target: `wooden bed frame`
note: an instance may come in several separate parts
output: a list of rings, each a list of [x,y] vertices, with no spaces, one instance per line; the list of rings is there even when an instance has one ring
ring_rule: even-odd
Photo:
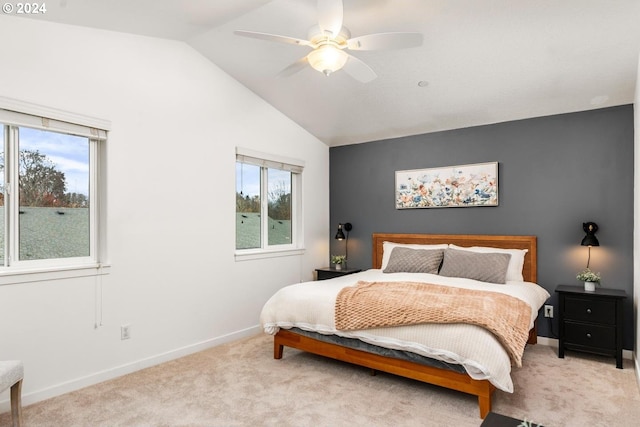
[[[477,396],[481,419],[490,412],[492,394],[495,388],[488,380],[475,380],[466,374],[428,366],[413,362],[382,356],[321,341],[283,329],[274,336],[274,359],[281,359],[283,355],[283,347],[285,346],[373,369],[467,393]],[[537,240],[535,236],[466,235],[397,234],[374,233],[373,238],[373,268],[381,268],[384,241],[408,244],[437,244],[448,243],[460,246],[480,246],[513,249],[527,249],[523,271],[524,280],[535,283],[537,279]],[[536,344],[537,330],[535,326],[530,332],[528,343]]]

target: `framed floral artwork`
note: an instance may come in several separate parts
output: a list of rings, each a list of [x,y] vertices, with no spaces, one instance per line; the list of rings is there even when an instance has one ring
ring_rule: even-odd
[[[396,209],[483,206],[498,206],[498,162],[483,163],[423,169],[396,171],[395,178],[395,201]]]

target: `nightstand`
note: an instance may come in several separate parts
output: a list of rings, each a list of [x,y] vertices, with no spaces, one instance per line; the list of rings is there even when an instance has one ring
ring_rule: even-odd
[[[623,308],[623,303],[627,296],[625,292],[621,290],[598,288],[592,292],[585,291],[583,287],[560,285],[555,289],[559,296],[559,352],[558,357],[563,358],[566,349],[616,357],[616,367],[622,370]]]
[[[338,270],[334,268],[328,267],[320,268],[316,269],[317,275],[317,280],[324,280],[328,279],[342,276],[359,272],[362,270],[360,269],[353,269],[345,268]]]
[[[492,412],[489,412],[483,421],[480,427],[517,427],[530,424],[524,424],[523,420],[516,419]],[[539,427],[544,427],[533,423],[530,425],[535,425]]]

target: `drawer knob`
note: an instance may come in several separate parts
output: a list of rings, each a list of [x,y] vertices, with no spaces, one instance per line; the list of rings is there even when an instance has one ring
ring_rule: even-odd
[[[586,336],[589,340],[591,338],[591,334],[589,333],[587,333]]]
[[[588,313],[586,314],[591,314],[592,312],[593,311],[589,308],[587,308],[586,312]]]

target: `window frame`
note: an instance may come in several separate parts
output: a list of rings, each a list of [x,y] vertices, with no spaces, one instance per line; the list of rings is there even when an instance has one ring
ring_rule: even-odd
[[[237,241],[234,237],[235,260],[239,261],[264,258],[299,255],[304,253],[302,202],[302,185],[304,166],[304,161],[256,151],[240,147],[236,147],[235,163],[251,164],[260,167],[260,202],[261,232],[259,248],[241,249],[236,248]],[[268,172],[269,168],[289,171],[291,175],[291,244],[269,245],[268,240]],[[237,193],[237,184],[234,178],[234,193]]]
[[[0,285],[75,277],[95,276],[109,273],[110,266],[107,260],[106,221],[106,150],[107,134],[110,128],[110,122],[104,120],[4,97],[0,97],[0,121],[12,135],[6,135],[2,142],[5,155],[5,206],[1,207],[5,210],[5,261],[0,266]],[[19,243],[17,239],[19,215],[19,179],[19,152],[17,144],[9,145],[10,138],[15,138],[20,127],[37,129],[86,137],[89,142],[89,172],[90,176],[89,199],[89,255],[79,257],[53,258],[37,260],[16,260],[15,255],[19,253]]]

